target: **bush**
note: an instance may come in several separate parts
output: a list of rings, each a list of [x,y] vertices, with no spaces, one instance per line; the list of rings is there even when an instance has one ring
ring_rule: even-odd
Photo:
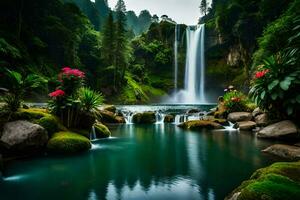
[[[89,140],[85,137],[75,133],[69,132],[58,132],[53,135],[53,136],[49,141],[47,145],[47,150],[52,153],[59,153],[68,154],[85,151],[90,149],[91,148],[91,144]]]
[[[247,96],[241,92],[237,91],[229,91],[231,92],[227,92],[224,96],[224,104],[226,108],[229,113],[234,112],[251,111],[252,108],[249,108],[248,106],[250,102]]]
[[[297,53],[296,49],[278,53],[276,56],[272,56],[265,60],[263,65],[259,68],[255,75],[252,85],[252,87],[249,93],[252,98],[256,103],[260,107],[269,111],[270,111],[278,116],[293,115],[300,111],[300,69],[295,58]]]

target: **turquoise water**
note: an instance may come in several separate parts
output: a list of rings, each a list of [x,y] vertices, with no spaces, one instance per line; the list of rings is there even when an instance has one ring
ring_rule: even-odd
[[[258,168],[265,166],[273,162],[259,151],[269,145],[266,141],[258,140],[247,133],[216,131],[210,131],[196,132],[184,131],[171,124],[157,124],[155,125],[123,125],[111,127],[113,138],[93,142],[93,149],[88,152],[69,157],[61,157],[47,156],[9,163],[6,167],[4,179],[0,181],[0,199],[19,199],[26,200],[41,199],[45,200],[64,199],[125,199],[138,200],[143,199],[166,200],[170,199],[175,200],[206,200],[222,199]]]

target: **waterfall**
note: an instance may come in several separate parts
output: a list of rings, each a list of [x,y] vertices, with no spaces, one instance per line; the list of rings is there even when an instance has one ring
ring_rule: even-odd
[[[192,103],[206,103],[205,96],[205,63],[204,58],[205,56],[204,51],[205,51],[204,47],[204,43],[205,25],[201,24],[200,26],[195,28],[193,27],[187,27],[186,35],[187,37],[187,46],[186,61],[185,84],[185,89],[186,93],[185,98],[185,102]]]
[[[185,71],[184,89],[180,91],[177,91],[178,85],[178,50],[178,27],[175,28],[174,56],[174,63],[175,79],[174,77],[175,95],[168,102],[175,103],[182,103],[197,104],[206,103],[205,88],[205,35],[205,23],[197,26],[191,26],[187,27],[186,32],[186,43],[187,43]]]
[[[180,39],[180,27],[177,23],[175,26],[175,31],[174,48],[174,91],[177,92],[178,84],[178,43]]]
[[[92,128],[90,135],[90,140],[92,141],[97,139],[95,128],[93,125]]]

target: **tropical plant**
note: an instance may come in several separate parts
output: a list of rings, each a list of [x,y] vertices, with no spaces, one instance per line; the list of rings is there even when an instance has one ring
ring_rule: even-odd
[[[24,95],[41,86],[47,82],[46,80],[35,74],[30,74],[26,76],[22,76],[19,72],[13,71],[6,69],[5,77],[5,86],[8,91],[6,95],[4,95],[3,100],[6,104],[8,110],[13,112],[18,110],[24,97]]]
[[[248,105],[250,101],[249,100],[246,95],[241,92],[240,92],[236,90],[232,91],[226,92],[223,98],[224,98],[224,104],[228,112],[234,112],[249,111]]]
[[[78,92],[78,97],[80,109],[85,112],[89,112],[92,113],[103,103],[104,99],[103,95],[102,94],[92,90],[90,88],[84,87],[82,88],[80,88]]]
[[[250,96],[260,107],[269,111],[274,111],[278,115],[282,115],[286,114],[289,115],[296,114],[300,107],[300,69],[299,64],[297,61],[297,55],[299,55],[299,50],[295,49],[288,49],[280,52],[276,55],[272,56],[265,60],[263,65],[259,67],[255,75],[250,92],[249,91]]]

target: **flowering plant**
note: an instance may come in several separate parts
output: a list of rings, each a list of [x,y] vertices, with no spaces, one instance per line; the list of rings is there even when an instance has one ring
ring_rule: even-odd
[[[63,90],[59,89],[49,94],[49,96],[53,98],[65,96],[65,92]]]
[[[255,73],[249,94],[250,96],[260,108],[270,111],[272,111],[275,116],[282,116],[285,114],[289,115],[296,114],[297,109],[299,112],[300,102],[300,70],[299,66],[294,58],[298,51],[294,50],[289,50],[287,51],[281,52],[274,56],[270,57],[264,61],[264,65],[260,66],[259,71]]]
[[[249,109],[247,106],[247,105],[249,102],[249,100],[246,95],[243,94],[243,93],[236,90],[234,90],[232,91],[226,92],[224,96],[224,104],[225,106],[229,112],[235,112],[248,111]]]

